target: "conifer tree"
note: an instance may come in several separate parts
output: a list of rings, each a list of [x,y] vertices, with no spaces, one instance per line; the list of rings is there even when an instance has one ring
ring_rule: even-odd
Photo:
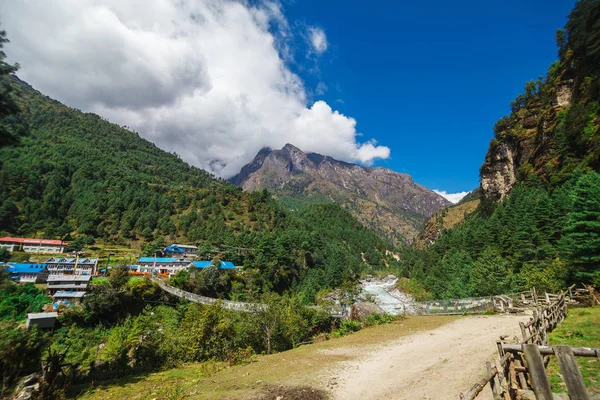
[[[569,218],[569,222],[565,229],[564,248],[572,265],[573,278],[579,279],[596,285],[600,285],[600,175],[595,172],[590,172],[579,179],[574,190],[573,208]]]
[[[2,49],[4,44],[10,42],[6,37],[6,33],[4,30],[0,30],[0,118],[3,118],[9,115],[15,114],[20,110],[11,95],[12,90],[12,86],[10,82],[10,75],[17,71],[19,67],[18,64],[12,65],[4,61],[6,55]],[[9,129],[2,124],[0,124],[0,146],[7,145],[15,142],[16,138]]]

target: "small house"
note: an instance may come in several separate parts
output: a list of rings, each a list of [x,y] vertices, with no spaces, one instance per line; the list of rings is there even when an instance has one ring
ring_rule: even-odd
[[[89,287],[91,280],[91,275],[72,275],[49,275],[47,281],[47,292],[56,299],[56,295],[63,296],[68,296],[72,298],[80,298],[84,296]],[[73,295],[68,292],[78,292],[80,294]],[[68,293],[58,293],[60,292],[66,292]]]
[[[190,265],[190,261],[182,258],[171,258],[149,257],[142,257],[137,261],[137,265],[132,265],[132,271],[140,273],[148,272],[163,275],[175,275],[178,271],[187,269]]]
[[[71,258],[57,257],[55,258],[51,258],[45,261],[50,275],[87,275],[91,276],[96,274],[98,263],[98,259],[94,258]]]
[[[164,249],[164,255],[168,257],[185,258],[192,258],[196,256],[198,250],[197,246],[190,245],[176,244],[172,244]]]
[[[58,316],[58,312],[46,312],[42,313],[28,313],[27,318],[26,325],[27,329],[35,325],[43,329],[53,329]]]
[[[8,263],[8,267],[6,270],[11,276],[12,279],[21,283],[45,283],[47,280],[49,274],[47,269],[46,264],[40,263],[33,263],[30,262],[26,263]]]
[[[191,264],[195,266],[195,267],[199,269],[203,269],[211,266],[212,265],[212,261],[208,261],[202,260],[200,261],[193,261]],[[228,261],[221,261],[220,264],[220,268],[223,269],[234,269],[236,268],[232,262]]]
[[[59,240],[35,239],[27,238],[2,237],[0,240],[0,248],[5,248],[11,252],[20,251],[31,253],[62,253],[64,249],[70,243]]]

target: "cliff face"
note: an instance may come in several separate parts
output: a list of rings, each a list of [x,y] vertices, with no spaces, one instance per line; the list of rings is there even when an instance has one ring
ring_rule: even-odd
[[[239,174],[229,180],[249,192],[266,188],[281,197],[289,197],[314,202],[336,202],[348,210],[363,224],[393,238],[398,235],[410,241],[416,236],[424,220],[450,204],[447,200],[428,189],[415,183],[409,175],[397,173],[386,168],[369,168],[336,160],[330,157],[312,153],[306,154],[291,144],[287,144],[280,150],[263,149],[257,155],[253,162],[243,167]]]
[[[600,170],[600,140],[599,133],[600,120],[598,116],[600,92],[600,31],[597,24],[600,19],[600,2],[592,0],[581,0],[569,16],[569,21],[564,29],[557,32],[559,60],[550,66],[546,78],[528,82],[525,87],[525,93],[520,95],[511,103],[512,111],[510,115],[499,120],[494,127],[495,136],[492,140],[480,172],[482,193],[485,197],[495,200],[502,200],[517,182],[536,177],[550,189],[568,178],[576,168]]]
[[[481,176],[480,181],[483,192],[486,196],[496,199],[503,199],[509,192],[512,187],[516,182],[516,168],[513,153],[513,149],[506,143],[499,143],[497,147],[489,151],[484,164],[481,169]]]
[[[573,170],[573,165],[565,162],[570,157],[565,135],[567,119],[573,105],[572,101],[574,88],[572,76],[576,71],[572,68],[568,68],[556,63],[544,82],[538,81],[535,91],[530,90],[529,94],[521,95],[512,104],[513,111],[510,115],[499,120],[494,127],[495,135],[490,144],[488,152],[480,171],[482,195],[494,200],[502,200],[516,183],[535,175],[549,186],[565,166],[568,170],[562,171],[565,176]],[[585,108],[588,99],[584,96],[578,104]]]

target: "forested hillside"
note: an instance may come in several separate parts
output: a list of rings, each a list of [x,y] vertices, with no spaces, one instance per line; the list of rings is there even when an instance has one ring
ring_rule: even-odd
[[[493,294],[535,287],[554,291],[564,288],[567,284],[584,282],[600,286],[600,121],[598,114],[600,107],[600,0],[581,0],[574,8],[564,29],[557,32],[559,60],[550,67],[546,77],[526,83],[524,92],[511,103],[512,111],[510,115],[499,120],[494,127],[495,135],[481,170],[482,204],[466,221],[450,230],[445,230],[433,245],[420,253],[408,248],[405,254],[404,273],[422,283],[432,296],[446,298]]]
[[[251,249],[248,253],[232,255],[236,264],[248,267],[246,278],[236,289],[239,299],[273,290],[282,292],[293,287],[303,291],[309,299],[321,288],[337,286],[348,280],[354,280],[362,268],[377,265],[388,244],[363,227],[346,212],[334,205],[312,206],[300,213],[291,213],[274,200],[267,191],[248,193],[183,162],[176,155],[164,152],[135,133],[111,123],[94,114],[84,113],[66,106],[43,95],[18,79],[13,78],[14,96],[22,112],[3,121],[20,137],[20,143],[0,149],[0,233],[71,240],[81,238],[86,244],[97,240],[155,248],[170,240],[197,243],[204,247],[236,246]],[[362,261],[365,253],[368,265]]]

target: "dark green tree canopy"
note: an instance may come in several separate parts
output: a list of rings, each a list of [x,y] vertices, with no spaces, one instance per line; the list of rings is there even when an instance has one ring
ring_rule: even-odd
[[[9,41],[6,36],[6,31],[0,29],[0,147],[17,142],[17,138],[10,128],[4,123],[1,120],[6,117],[15,114],[19,112],[19,107],[12,97],[11,94],[13,90],[12,83],[10,75],[15,73],[19,68],[18,64],[11,65],[5,61],[6,55],[2,49]]]

